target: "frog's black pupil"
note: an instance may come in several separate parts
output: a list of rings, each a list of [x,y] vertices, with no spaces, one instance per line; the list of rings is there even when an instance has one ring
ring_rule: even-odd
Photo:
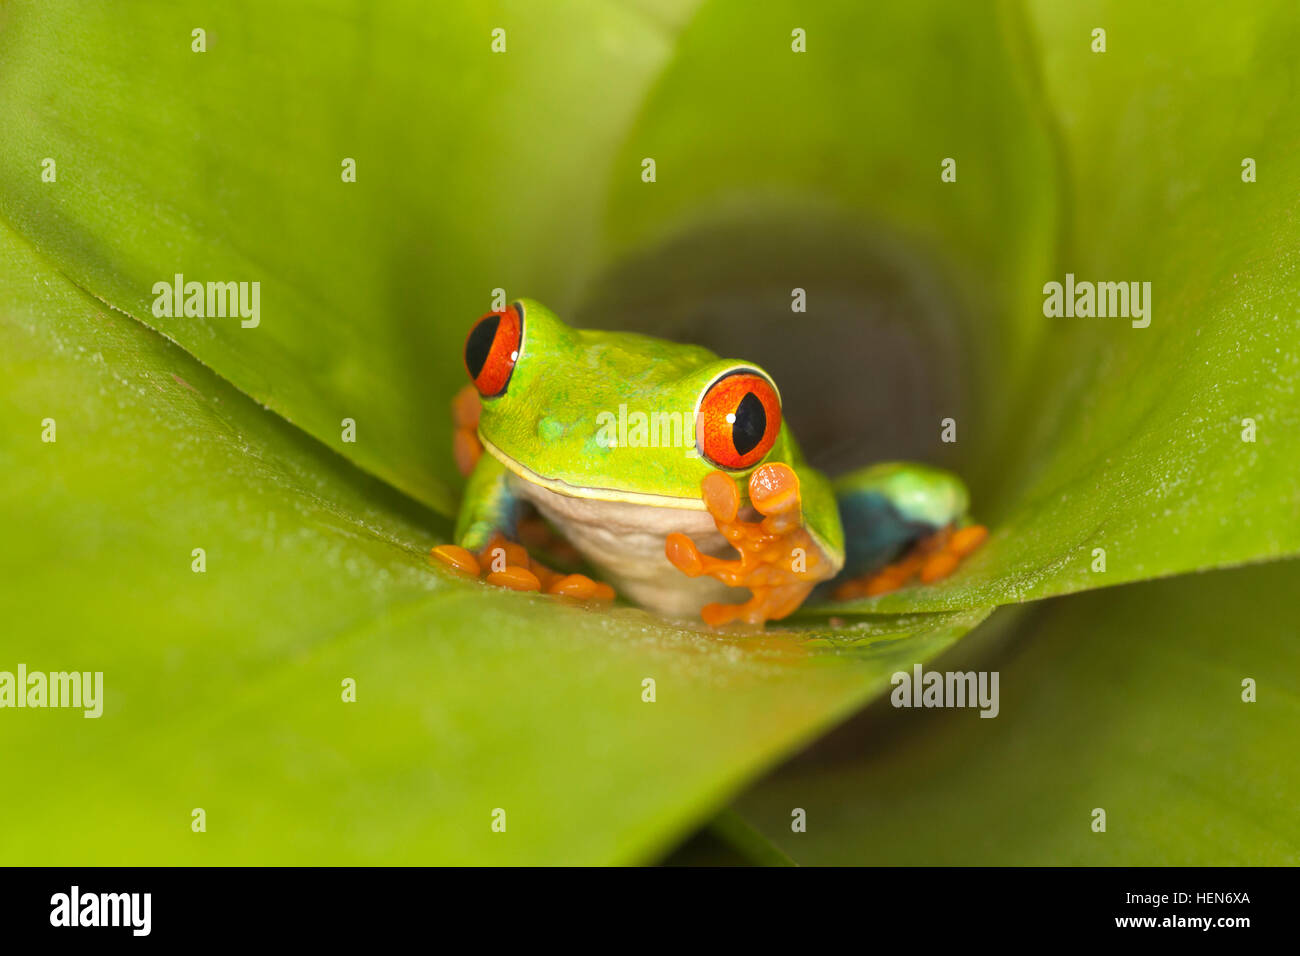
[[[765,435],[767,425],[765,409],[762,403],[753,393],[749,391],[739,403],[736,409],[732,436],[735,449],[742,456],[747,454],[759,444]]]
[[[466,342],[465,351],[466,364],[471,378],[477,379],[489,355],[496,336],[501,316],[493,315],[481,321],[471,332]]]

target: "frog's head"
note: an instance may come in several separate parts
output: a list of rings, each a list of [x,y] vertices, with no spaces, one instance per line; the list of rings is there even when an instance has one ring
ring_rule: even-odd
[[[483,399],[479,433],[486,449],[520,477],[570,496],[702,509],[699,481],[716,468],[742,479],[764,461],[791,462],[797,451],[782,421],[779,392],[768,374],[753,363],[721,359],[702,347],[681,345],[639,334],[571,329],[537,301],[523,300],[480,319],[468,333],[464,356],[467,371]]]

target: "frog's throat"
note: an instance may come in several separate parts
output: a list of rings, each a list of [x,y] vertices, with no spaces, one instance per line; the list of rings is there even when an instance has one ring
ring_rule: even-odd
[[[702,497],[692,498],[606,488],[580,486],[543,476],[530,469],[508,455],[483,436],[480,432],[478,437],[486,450],[511,472],[523,480],[566,497],[618,502],[625,502],[654,507],[706,511]],[[742,504],[747,503],[747,497],[742,496]]]

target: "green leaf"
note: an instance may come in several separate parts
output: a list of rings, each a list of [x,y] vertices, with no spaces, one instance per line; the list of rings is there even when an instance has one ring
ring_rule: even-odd
[[[1157,8],[1115,2],[1091,10],[1045,3],[1032,4],[1047,98],[1059,122],[1070,182],[1070,237],[1052,279],[1151,282],[1151,326],[1137,329],[1122,318],[1058,318],[1038,360],[1037,383],[1026,392],[1012,430],[1023,429],[996,496],[984,505],[996,532],[962,576],[942,587],[876,601],[873,610],[932,609],[1026,600],[1098,586],[1296,554],[1300,543],[1300,279],[1293,251],[1300,237],[1300,127],[1296,123],[1296,58],[1300,29],[1293,3],[1258,3],[1228,15],[1211,4],[1170,17]],[[1108,52],[1091,53],[1091,29],[1107,27]],[[1261,171],[1255,184],[1242,181],[1242,157],[1255,158]]]
[[[1300,669],[1294,603],[1284,599],[1300,585],[1300,562],[1287,562],[1149,583],[1066,598],[1023,612],[1016,627],[983,629],[927,670],[999,670],[1000,713],[982,720],[975,711],[894,709],[884,700],[809,754],[760,783],[735,805],[743,817],[801,864],[964,865],[1276,865],[1300,863],[1300,820],[1294,810],[1300,770],[1294,756],[1300,704],[1294,676]],[[790,833],[790,807],[807,811],[807,833]],[[1105,810],[1106,832],[1093,832],[1093,810]],[[1245,678],[1255,681],[1256,702],[1243,702]]]
[[[726,810],[713,821],[710,827],[710,832],[743,859],[755,865],[770,866],[795,866],[793,861],[764,838],[737,814],[730,810]]]
[[[459,482],[450,457],[449,398],[465,380],[460,350],[469,324],[489,309],[493,289],[542,298],[565,311],[594,240],[601,183],[620,135],[689,4],[670,16],[652,16],[634,5],[604,2],[471,4],[259,2],[94,5],[19,1],[7,5],[0,26],[1,209],[6,219],[94,296],[158,329],[244,391],[367,469],[445,514],[453,514]],[[260,281],[260,324],[245,329],[238,318],[156,317],[154,286],[178,274],[192,281]],[[340,442],[343,418],[356,420],[357,443]],[[506,53],[493,54],[491,31],[506,29]],[[42,159],[56,161],[57,182],[42,182]],[[206,52],[192,52],[193,29],[206,29]],[[356,182],[343,182],[343,159],[356,160]]]
[[[9,864],[619,862],[648,860],[717,808],[758,772],[840,719],[880,690],[900,659],[935,655],[985,616],[985,610],[726,636],[661,622],[635,609],[591,610],[495,589],[431,570],[425,556],[442,522],[252,402],[164,339],[84,296],[9,231],[0,228],[0,416],[11,425],[0,436],[3,522],[0,671],[103,671],[103,716],[87,720],[76,710],[30,709],[0,711],[0,745],[9,782],[0,801],[0,859]],[[193,808],[206,810],[206,833],[190,832]],[[506,810],[506,834],[490,830],[496,808]],[[356,681],[356,703],[342,702],[342,683]],[[641,700],[646,678],[656,681],[654,704]],[[42,442],[45,418],[55,420],[54,443]],[[193,571],[194,548],[204,548],[205,571]]]

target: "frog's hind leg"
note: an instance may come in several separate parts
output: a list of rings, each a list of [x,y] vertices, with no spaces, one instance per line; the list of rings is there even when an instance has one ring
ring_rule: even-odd
[[[886,463],[855,471],[834,481],[834,489],[845,536],[846,566],[828,586],[832,599],[841,600],[875,596],[900,588],[916,577],[924,584],[939,580],[953,572],[963,558],[975,550],[987,535],[985,527],[971,523],[968,514],[969,496],[961,480],[951,473],[916,464]]]

